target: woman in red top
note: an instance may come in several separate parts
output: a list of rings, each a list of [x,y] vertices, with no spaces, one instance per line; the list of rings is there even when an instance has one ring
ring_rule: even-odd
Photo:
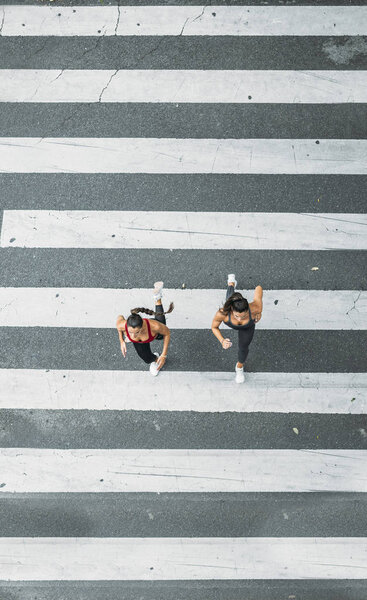
[[[121,314],[117,319],[117,327],[123,356],[126,357],[126,342],[132,342],[139,356],[143,359],[145,363],[150,364],[150,371],[153,376],[156,376],[165,363],[167,356],[167,352],[170,340],[170,331],[166,325],[166,321],[165,314],[171,313],[174,307],[173,303],[170,304],[168,311],[164,312],[161,300],[163,286],[163,282],[155,282],[154,288],[155,311],[144,308],[136,308],[131,310],[130,316],[126,319]],[[164,339],[163,352],[159,357],[158,353],[151,352],[150,343],[155,339],[159,340]],[[141,312],[150,315],[154,315],[154,319],[144,319],[137,313]]]

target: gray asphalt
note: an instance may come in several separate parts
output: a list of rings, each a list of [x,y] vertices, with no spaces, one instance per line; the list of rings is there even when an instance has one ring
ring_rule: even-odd
[[[4,137],[22,137],[26,130],[29,137],[138,137],[169,138],[230,138],[234,139],[251,138],[313,139],[319,144],[319,138],[354,139],[365,139],[367,135],[367,104],[338,104],[334,105],[322,104],[256,104],[252,105],[230,104],[164,104],[72,103],[68,104],[5,103],[0,111],[0,129]],[[252,100],[256,102],[256,94]]]
[[[366,494],[350,493],[214,493],[160,493],[92,493],[6,494],[0,496],[0,529],[3,536],[26,537],[30,536],[61,537],[75,536],[82,537],[276,537],[310,536],[323,537],[363,536],[367,523],[367,503]]]
[[[366,208],[365,194],[367,187],[367,175],[321,175],[205,174],[174,175],[160,174],[10,174],[0,173],[0,209],[123,210],[215,211],[224,212],[246,211],[251,212],[337,212],[364,213]]]
[[[114,582],[46,582],[18,582],[0,583],[0,592],[5,600],[188,600],[331,600],[366,600],[366,580],[255,580],[251,581],[241,580],[201,581],[174,581],[138,582],[134,581]]]
[[[0,253],[0,287],[53,287],[150,288],[154,279],[164,279],[167,288],[181,288],[183,284],[189,289],[222,289],[226,284],[228,273],[233,272],[237,274],[239,289],[253,289],[260,283],[264,289],[367,290],[366,256],[364,251],[305,251],[207,250],[154,250],[64,249],[45,249],[1,248]],[[310,270],[318,265],[319,271]]]
[[[54,328],[26,328],[2,327],[0,331],[0,368],[57,369],[94,369],[141,370],[145,366],[131,347],[126,360],[122,358],[116,329]],[[367,357],[365,351],[367,344],[367,331],[336,331],[318,330],[302,331],[280,330],[257,330],[245,365],[248,372],[365,372],[367,368]],[[227,351],[223,351],[210,330],[173,330],[169,352],[165,369],[175,371],[233,371],[237,360],[236,350],[237,346],[236,333],[232,330],[228,330],[227,336],[235,342],[234,348]],[[161,343],[155,342],[152,346],[154,350],[161,348]]]
[[[323,69],[343,70],[365,69],[367,64],[367,37],[361,36],[348,37],[290,36],[269,37],[203,36],[158,36],[62,37],[25,37],[0,37],[0,68],[5,69],[24,68],[24,64],[29,69],[230,69]]]
[[[98,448],[197,449],[210,449],[218,446],[224,449],[244,448],[249,449],[367,449],[367,415],[316,414],[238,413],[213,413],[138,411],[41,410],[2,410],[0,416],[0,447],[49,448]],[[298,427],[299,435],[294,434],[293,427]],[[353,396],[351,392],[348,399],[351,403]]]
[[[309,536],[367,536],[367,495],[352,493],[258,494],[7,494],[5,485],[0,496],[0,536],[170,537]],[[167,287],[222,288],[228,271],[239,273],[239,285],[250,289],[259,283],[266,289],[367,290],[366,253],[354,251],[243,251],[55,249],[1,248],[0,253],[0,286],[105,287],[149,287],[154,279],[162,277]],[[364,213],[367,176],[259,175],[0,174],[0,209],[134,210]],[[0,411],[0,446],[5,447],[62,448],[213,448],[366,449],[367,417],[359,415],[204,413],[182,412],[19,410]],[[254,96],[252,105],[68,104],[4,103],[0,111],[1,136],[64,137],[229,137],[366,139],[367,105],[259,105]],[[367,37],[152,37],[60,38],[0,38],[0,68],[57,69],[367,69]],[[366,580],[340,581],[326,580],[254,581],[84,582],[0,582],[0,600],[367,600]],[[132,347],[126,360],[122,359],[115,329],[19,328],[0,328],[0,368],[144,370]],[[256,331],[246,367],[249,372],[366,372],[367,331]],[[166,370],[232,371],[237,358],[235,349],[223,352],[209,330],[174,330]],[[215,0],[207,5],[315,5],[314,0]],[[141,5],[140,0],[57,0],[54,6],[119,5]],[[145,0],[144,5],[198,5],[197,0]],[[365,0],[318,0],[318,6],[365,5]],[[24,4],[24,0],[3,0],[3,4]],[[40,0],[27,0],[27,4],[40,5]],[[235,341],[236,333],[228,330],[228,336]]]
[[[264,5],[275,6],[314,5],[316,0],[213,0],[202,2],[201,5],[212,6],[210,5],[221,6],[260,6]],[[141,6],[141,0],[58,0],[57,6],[100,6],[101,4],[105,6]],[[201,4],[196,0],[144,0],[144,6],[187,5],[191,5],[196,6]],[[364,5],[366,0],[317,0],[318,6],[343,6]],[[2,5],[23,5],[25,0],[2,0]],[[39,5],[39,0],[27,0],[27,5]]]

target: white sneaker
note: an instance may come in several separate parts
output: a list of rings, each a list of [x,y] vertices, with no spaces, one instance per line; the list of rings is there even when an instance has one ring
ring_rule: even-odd
[[[241,368],[238,367],[236,363],[236,367],[235,370],[236,374],[235,381],[239,384],[244,383],[245,379],[244,370],[243,372],[243,367]]]
[[[237,284],[237,282],[235,278],[235,274],[229,274],[228,276],[227,285],[229,285],[229,284],[234,282],[234,288],[236,288]]]
[[[151,375],[155,377],[158,375],[159,371],[157,364],[157,362],[152,362],[150,365],[150,371]],[[159,354],[156,352],[152,353],[157,357],[159,357]]]
[[[163,292],[162,294],[163,286],[164,285],[162,281],[159,281],[154,283],[154,290],[153,288],[154,300],[156,301],[162,298]]]

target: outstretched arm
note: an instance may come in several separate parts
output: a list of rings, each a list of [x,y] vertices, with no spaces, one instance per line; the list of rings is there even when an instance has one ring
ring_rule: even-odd
[[[116,325],[118,332],[120,343],[121,351],[125,359],[126,355],[126,343],[124,339],[124,330],[126,321],[123,315],[119,315],[117,319]]]
[[[162,368],[166,361],[168,349],[170,341],[170,332],[169,328],[165,325],[158,321],[154,320],[150,321],[152,332],[157,335],[158,333],[162,335],[164,339],[163,348],[162,352],[157,361],[157,365],[159,370]]]
[[[255,290],[253,304],[254,304],[253,317],[255,322],[257,322],[261,319],[263,306],[263,289],[260,285],[255,288]]]
[[[220,324],[224,321],[224,316],[218,310],[213,319],[211,328],[213,333],[220,343],[224,349],[226,349],[230,348],[232,344],[229,338],[224,338],[221,333],[219,329]]]

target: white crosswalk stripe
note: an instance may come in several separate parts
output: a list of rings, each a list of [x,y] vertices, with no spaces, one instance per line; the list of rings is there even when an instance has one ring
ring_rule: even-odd
[[[276,6],[149,6],[102,7],[98,6],[79,7],[35,6],[10,6],[3,6],[3,22],[1,34],[7,36],[146,36],[182,36],[272,36],[290,36],[321,35],[326,36],[367,35],[367,8],[362,6],[335,7],[299,6],[288,7]]]
[[[348,140],[326,139],[319,140],[301,139],[199,139],[133,138],[8,138],[2,137],[0,141],[0,172],[27,173],[162,173],[170,174],[187,173],[287,174],[367,174],[367,140]]]
[[[59,288],[0,288],[0,326],[33,327],[77,327],[110,328],[115,327],[117,315],[124,313],[128,316],[132,304],[154,309],[152,291],[147,289]],[[337,330],[349,329],[354,330],[367,330],[367,292],[349,291],[289,290],[264,290],[264,315],[257,325],[258,329],[282,329],[301,330],[316,329]],[[209,329],[211,322],[211,317],[225,301],[226,290],[212,289],[197,290],[187,289],[165,289],[166,302],[174,301],[176,309],[169,316],[169,326],[173,329]],[[253,290],[241,290],[241,293],[251,301]],[[332,304],[333,311],[329,312]]]
[[[227,597],[229,580],[233,598],[317,597],[321,600],[338,598],[367,578],[367,537],[363,537],[367,511],[367,375],[363,357],[367,327],[367,296],[364,273],[343,289],[336,276],[325,283],[319,257],[329,251],[337,268],[347,253],[367,251],[366,213],[337,199],[323,205],[324,188],[348,185],[362,196],[367,169],[367,140],[363,138],[364,124],[357,122],[367,101],[366,35],[367,6],[339,6],[278,6],[104,5],[92,0],[90,5],[0,5],[0,101],[4,110],[0,136],[0,185],[6,183],[0,218],[0,265],[3,272],[16,265],[0,285],[0,532],[0,596],[23,594],[45,600],[105,597],[153,598],[151,584],[170,586],[153,589],[159,599]],[[251,347],[243,386],[234,381],[235,347],[224,353],[210,332],[211,318],[224,300],[226,290],[210,287],[214,269],[196,257],[220,250],[229,271],[233,269],[249,300],[257,283],[264,287],[264,310]],[[138,305],[153,308],[152,290],[138,286],[176,270],[178,260],[188,273],[182,289],[174,282],[164,290],[164,308],[173,300],[176,308],[166,319],[172,333],[168,363],[155,379],[129,343],[124,361],[115,328],[116,316]],[[202,177],[244,181],[236,202],[213,187],[214,200],[200,199],[190,209],[172,192],[171,210],[152,187],[152,210],[140,210],[141,182],[160,176],[162,186]],[[167,133],[163,120],[177,108],[181,115],[217,110],[218,129],[195,131],[195,120],[180,132]],[[311,139],[299,123],[306,108],[318,124],[327,109],[353,115],[336,130]],[[270,206],[268,196],[254,198],[246,183],[251,177],[272,182],[283,176],[288,205]],[[288,251],[278,282],[256,281],[247,274],[254,256],[270,271],[273,254]],[[87,288],[67,276],[62,258],[74,252],[94,275]],[[107,194],[98,204],[79,183],[99,174],[116,187],[116,201]],[[66,128],[72,112],[89,104],[94,138]],[[110,110],[129,111],[132,103],[130,130],[100,133]],[[247,121],[260,116],[245,104],[261,104],[268,132],[255,138]],[[237,119],[239,110],[246,111],[233,139],[218,118]],[[58,202],[42,199],[44,177],[54,182]],[[159,133],[144,134],[147,111],[158,121]],[[239,55],[217,57],[218,45],[233,44]],[[289,177],[301,182],[296,206],[288,190]],[[12,131],[20,114],[30,122],[18,138]],[[290,135],[281,130],[282,118],[294,112]],[[306,272],[296,270],[295,252],[307,258]],[[70,177],[77,185],[66,195],[60,182]],[[317,193],[310,204],[304,190],[317,182]],[[38,197],[27,188],[31,177],[40,184]],[[128,191],[114,183],[124,175],[130,177]],[[101,252],[109,276],[99,273]],[[198,527],[215,511],[205,532]],[[56,122],[53,130],[47,125],[51,110]],[[141,259],[152,249],[152,260]],[[45,121],[35,111],[41,105]],[[195,364],[184,362],[195,354]],[[196,283],[189,282],[196,268]]]
[[[181,579],[185,580],[226,579],[299,579],[313,577],[317,579],[359,579],[362,570],[367,568],[366,551],[367,541],[365,537],[347,538],[251,538],[159,538],[148,539],[136,538],[109,538],[105,539],[77,538],[3,538],[0,544],[0,552],[7,554],[7,563],[4,568],[4,575],[7,579],[16,581],[29,579],[33,576],[40,580],[98,580],[166,580]]]
[[[67,450],[13,448],[0,450],[0,461],[2,477],[6,482],[6,493],[95,492],[238,492],[315,492],[320,491],[367,492],[367,481],[365,475],[367,450],[221,450],[176,450],[111,450],[77,449]]]
[[[338,71],[235,70],[117,70],[64,70],[0,69],[0,102],[36,102],[40,103],[75,102],[184,103],[324,103],[367,103],[367,71]]]
[[[126,248],[189,249],[250,249],[263,250],[267,249],[310,250],[350,249],[367,250],[367,238],[366,233],[367,215],[347,213],[298,213],[200,212],[160,211],[90,211],[4,210],[0,246],[5,247],[50,248]]]
[[[137,371],[65,370],[0,369],[0,409],[93,410],[120,410],[220,412],[316,413],[321,414],[367,414],[367,373],[247,373],[244,392],[234,391],[233,374],[220,372],[163,372],[159,378],[153,380],[148,372],[139,373],[139,385],[137,385]]]

